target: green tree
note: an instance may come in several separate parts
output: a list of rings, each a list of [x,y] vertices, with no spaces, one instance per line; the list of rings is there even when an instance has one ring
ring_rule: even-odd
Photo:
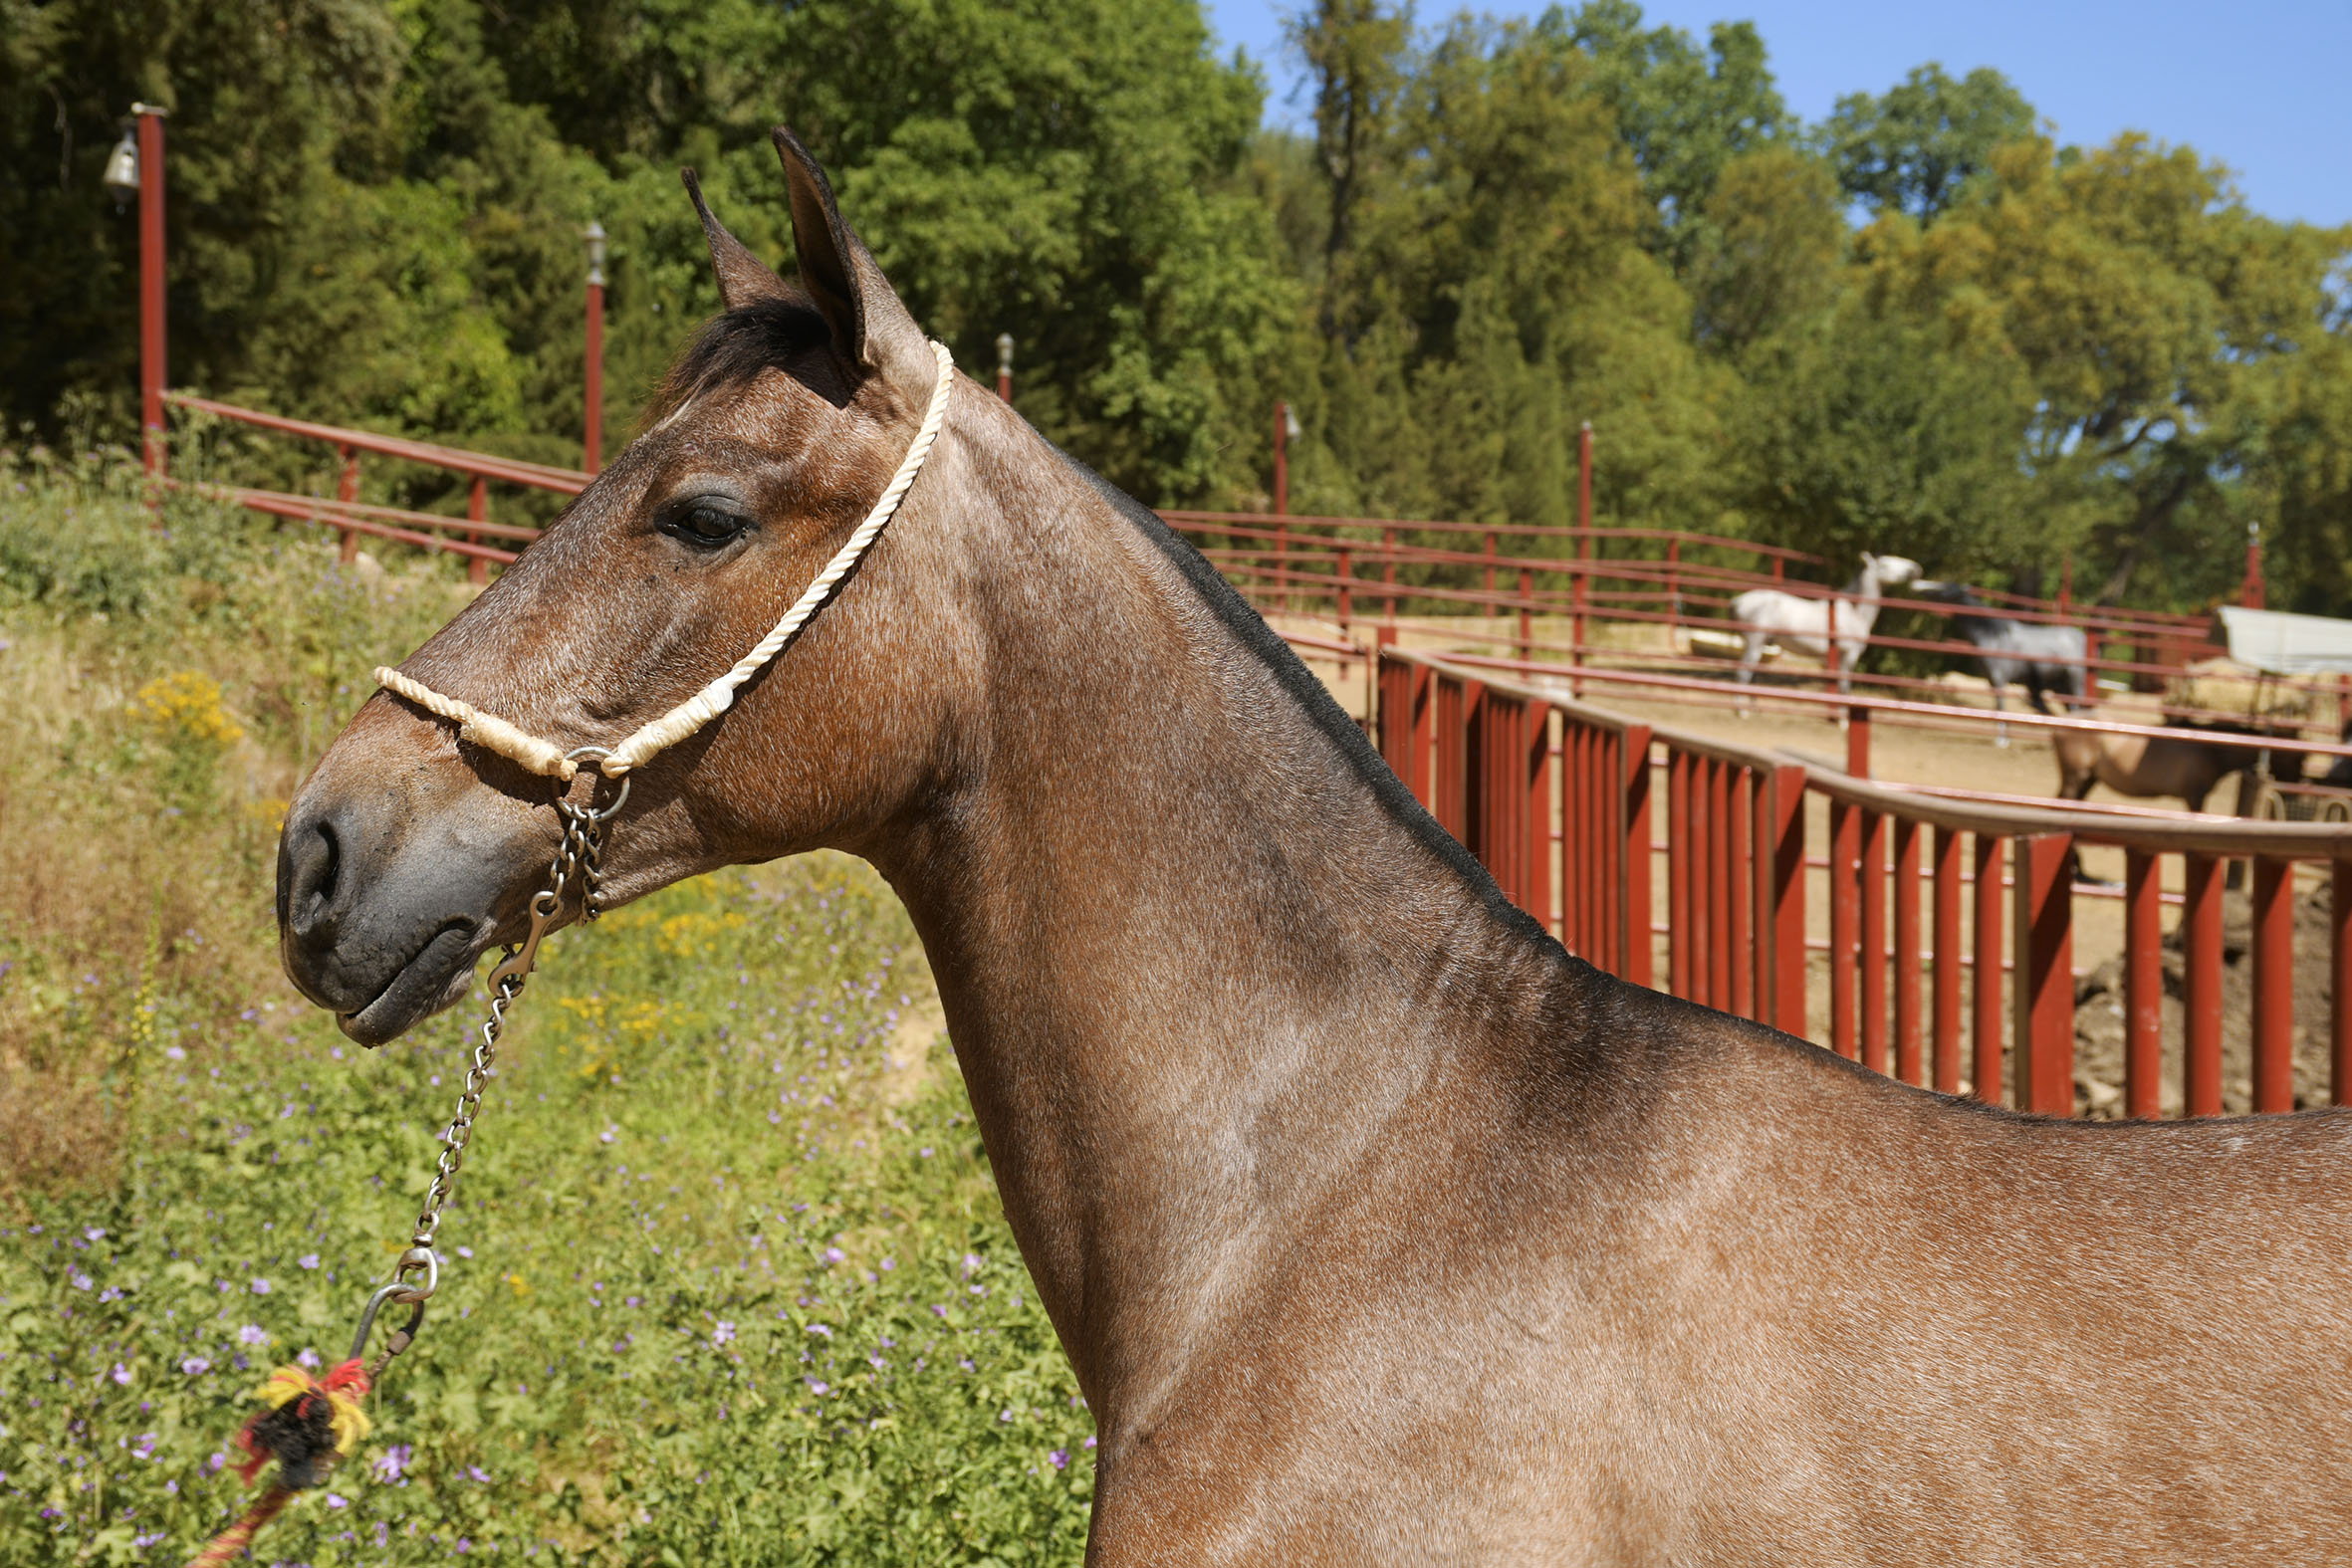
[[[1847,233],[1834,174],[1821,158],[1784,143],[1746,151],[1727,164],[1701,215],[1687,279],[1694,300],[1696,337],[1704,345],[1733,355],[1783,327],[1828,308],[1839,286]]]
[[[1539,34],[1567,42],[1592,59],[1590,89],[1607,105],[1641,174],[1644,192],[1657,210],[1666,245],[1679,264],[1688,258],[1690,229],[1731,159],[1795,130],[1768,69],[1764,42],[1751,22],[1714,23],[1704,50],[1683,30],[1669,26],[1643,29],[1643,13],[1634,0],[1588,0],[1569,13],[1553,5],[1537,24]]]
[[[2034,110],[1999,71],[1980,67],[1956,83],[1936,62],[1916,68],[1883,96],[1856,94],[1841,97],[1819,135],[1846,195],[1878,212],[1905,212],[1926,221],[1950,208],[1968,182],[1986,171],[1995,148],[2034,134]]]
[[[1333,333],[1326,342],[1307,449],[1293,472],[1303,504],[1364,513],[1558,524],[1572,517],[1574,429],[1590,418],[1611,442],[1598,502],[1613,515],[1713,523],[1720,381],[1690,346],[1688,300],[1662,263],[1642,246],[1654,218],[1586,55],[1555,32],[1464,18],[1416,50],[1370,184],[1360,188],[1348,247],[1330,263]]]
[[[1739,501],[1754,537],[1850,560],[1862,550],[1911,556],[1943,575],[1981,578],[2058,562],[2056,555],[2034,525],[2018,451],[2033,411],[2033,390],[2015,360],[1995,348],[1954,350],[1933,328],[1877,314],[1858,290],[1828,312],[1807,319],[1763,344],[1751,355],[1749,384],[1736,421],[1742,488]]]
[[[2102,600],[2125,595],[2148,562],[2166,562],[2144,585],[2178,602],[2198,602],[2234,585],[2236,543],[2267,507],[2268,428],[2293,387],[2304,346],[2325,329],[2328,276],[2352,235],[2266,219],[2246,210],[2219,165],[2131,133],[2086,154],[2033,139],[1996,150],[1987,179],[1924,231],[1906,217],[1884,218],[1864,235],[1873,287],[1890,308],[1936,328],[1966,350],[2013,355],[2031,379],[2037,402],[2019,460],[2035,480],[2033,503],[2044,538],[2097,559]]]

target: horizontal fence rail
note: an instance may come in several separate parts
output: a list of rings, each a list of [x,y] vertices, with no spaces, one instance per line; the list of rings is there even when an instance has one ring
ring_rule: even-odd
[[[2223,1100],[2223,864],[2236,858],[2251,864],[2250,1009],[2243,1023],[2255,1111],[2293,1109],[2293,905],[2296,866],[2315,867],[2328,881],[2330,1097],[2352,1104],[2352,1022],[2344,982],[2352,970],[2352,827],[2001,802],[1881,784],[1790,756],[1629,718],[1509,676],[1386,645],[1378,650],[1376,731],[1383,756],[1413,791],[1495,876],[1505,892],[1599,969],[1822,1042],[1863,1065],[1906,1081],[2059,1116],[2075,1113],[2074,853],[2093,844],[2125,851],[2123,1112],[2158,1115],[2163,1047],[2163,864],[2178,867],[2184,976],[2181,1104],[2189,1116],[2218,1115]],[[1810,867],[1821,868],[1827,942],[1809,937]],[[1825,843],[1812,843],[1807,800],[1824,805]],[[1848,733],[1866,756],[1867,709]]]
[[[1480,660],[1474,646],[1504,644],[1531,672],[1539,659],[1576,671],[1578,683],[1642,684],[1655,699],[1806,707],[1803,692],[1778,679],[1732,691],[1725,657],[1606,643],[1609,628],[1709,634],[1734,643],[1745,628],[1731,616],[1731,599],[1751,586],[1772,586],[1805,598],[1854,603],[1852,594],[1786,575],[1828,565],[1808,553],[1706,534],[1639,528],[1501,527],[1436,520],[1399,521],[1172,510],[1163,514],[1265,610],[1289,620],[1323,618],[1337,635],[1321,639],[1347,663],[1364,656],[1359,635],[1367,611],[1393,627],[1406,607],[1450,611],[1422,621],[1460,662]],[[334,499],[222,486],[214,492],[255,510],[338,529],[348,561],[364,536],[465,557],[477,582],[538,536],[538,529],[489,521],[490,483],[577,495],[591,479],[584,472],[298,419],[177,393],[168,400],[183,410],[335,446],[343,463]],[[2030,623],[2069,623],[2086,631],[2086,674],[2158,689],[2191,658],[2212,654],[2205,617],[2081,606],[1994,593],[2001,614]],[[2333,756],[2352,716],[2352,684],[2272,681],[2264,689],[2302,694],[2303,718],[2262,724],[2259,739],[2240,734],[2211,738],[2253,754],[2266,775],[2269,755]],[[361,455],[439,467],[470,481],[464,520],[357,501]],[[1826,669],[1869,695],[1931,699],[1889,704],[1890,721],[1976,728],[2049,727],[2034,713],[2000,715],[1953,702],[1951,688],[1929,678]],[[2352,794],[2288,805],[2310,787],[2294,775],[2271,792],[2273,808],[2352,816]],[[1972,659],[1970,644],[1872,632],[1864,646]],[[2194,725],[2244,721],[2244,715],[2164,702],[2160,715]],[[1889,596],[1883,605],[1941,617],[1950,606]],[[1481,634],[1506,612],[1513,618],[1508,636]],[[1300,647],[1318,636],[1291,625],[1287,634]],[[1566,640],[1537,621],[1567,622]]]

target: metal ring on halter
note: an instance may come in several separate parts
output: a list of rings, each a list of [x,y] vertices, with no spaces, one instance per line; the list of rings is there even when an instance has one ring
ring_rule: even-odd
[[[620,786],[610,804],[601,810],[566,807],[587,820],[600,823],[608,820],[616,814],[628,797],[632,783],[632,775],[624,773],[620,778]],[[584,746],[567,753],[565,760],[569,762],[590,761],[599,763],[612,755],[611,749],[595,746]]]

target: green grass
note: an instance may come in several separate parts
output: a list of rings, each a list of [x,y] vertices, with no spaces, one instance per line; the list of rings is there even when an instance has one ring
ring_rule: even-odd
[[[1006,1563],[1076,1561],[1091,1487],[1090,1424],[1003,1222],[903,911],[861,864],[822,857],[691,882],[558,938],[518,1011],[441,1243],[447,1262],[423,1332],[368,1401],[375,1425],[356,1457],[264,1533],[259,1561],[402,1563],[484,1553],[558,1563]],[[454,603],[449,573],[430,565],[357,579],[317,541],[187,505],[155,536],[115,464],[12,461],[0,476],[0,701],[36,704],[35,734],[0,771],[0,1131],[12,1141],[0,1208],[0,1562],[181,1562],[248,1497],[223,1460],[255,1387],[274,1365],[307,1353],[332,1363],[413,1219],[478,1014],[471,1005],[374,1053],[348,1044],[274,975],[268,849],[293,780],[362,693],[367,664],[402,652]]]

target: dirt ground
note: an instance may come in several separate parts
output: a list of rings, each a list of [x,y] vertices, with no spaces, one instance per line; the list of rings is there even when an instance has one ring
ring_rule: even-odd
[[[2121,1114],[2123,851],[2086,847],[2074,907],[2072,960],[2077,989],[2076,1094],[2078,1111],[2095,1116]],[[2047,742],[2034,730],[2012,727],[2005,747],[1987,734],[1947,733],[1882,721],[1872,727],[1870,769],[1875,779],[2025,796],[2053,796],[2059,776]],[[1618,688],[1588,698],[1616,713],[1760,748],[1777,749],[1832,768],[1844,766],[1847,736],[1831,719],[1781,712],[1739,713],[1638,694],[1639,688]],[[2294,1000],[2297,1103],[2325,1103],[2328,1086],[2329,991],[2326,878],[2318,867],[2297,868]],[[2243,893],[2232,892],[2225,901],[2224,1108],[2241,1112],[2250,1106],[2250,1011],[2249,907]],[[2165,1070],[2161,1094],[2166,1115],[2178,1114],[2182,1101],[2182,969],[2177,906],[2167,904],[2163,916],[2166,934]],[[1371,671],[1364,660],[1341,660],[1308,652],[1305,657],[1349,714],[1363,723],[1372,711]],[[1813,953],[1809,1035],[1828,1038],[1827,954]],[[1825,944],[1828,934],[1827,868],[1808,871],[1808,936]],[[1827,803],[1816,796],[1808,801],[1808,854],[1818,860],[1827,846]],[[1462,646],[1460,629],[1408,626],[1406,646]],[[2100,712],[2131,722],[2153,722],[2148,699],[2112,698]],[[1966,706],[1989,707],[1982,682],[1952,681],[1953,698]],[[2160,862],[2164,891],[2181,892],[2183,869],[2178,856]],[[1277,626],[1332,637],[1332,626],[1277,617]],[[2227,783],[2209,801],[2210,809],[2229,810],[2236,796]],[[2128,803],[2182,809],[2182,800],[2157,796]],[[1653,907],[1666,909],[1662,856]],[[2127,800],[2099,785],[2091,800]],[[1792,662],[1779,679],[1812,673]],[[1512,635],[1507,619],[1491,624],[1501,638]],[[1656,952],[1659,974],[1665,973],[1663,937]],[[1547,623],[1537,621],[1534,636],[1542,641]]]

